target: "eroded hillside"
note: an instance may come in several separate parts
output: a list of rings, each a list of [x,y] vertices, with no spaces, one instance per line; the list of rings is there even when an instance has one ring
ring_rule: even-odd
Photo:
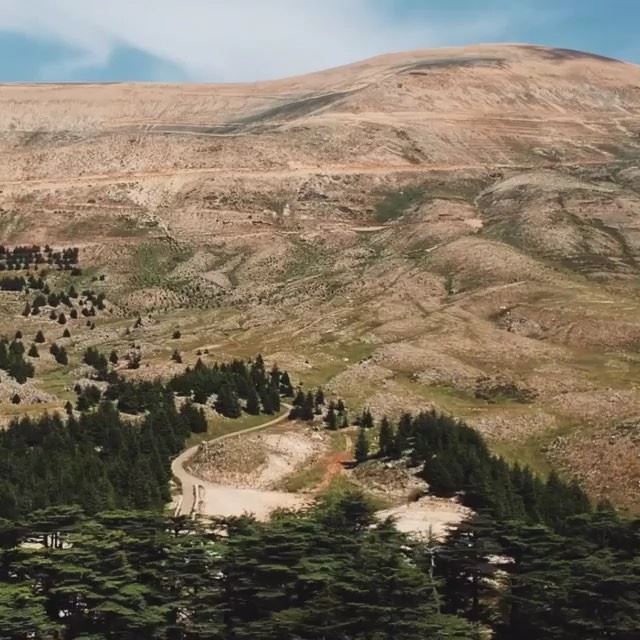
[[[621,505],[638,510],[640,415],[640,67],[575,52],[524,46],[486,46],[392,55],[314,75],[255,85],[125,85],[5,86],[0,93],[0,233],[5,245],[32,243],[81,247],[82,283],[106,294],[109,308],[88,328],[85,318],[69,319],[70,337],[58,341],[69,350],[70,363],[62,372],[48,355],[36,363],[35,391],[20,406],[32,410],[63,406],[81,372],[80,357],[88,345],[99,344],[102,349],[140,347],[143,365],[135,375],[154,377],[193,363],[207,349],[211,358],[261,353],[291,370],[306,383],[339,389],[353,406],[367,401],[378,415],[435,404],[483,430],[498,451],[544,470],[551,464],[582,478],[593,494],[610,496]],[[23,317],[26,294],[0,293],[2,333],[62,333],[62,327],[45,315]],[[169,360],[174,344],[182,350],[183,364]],[[16,410],[8,400],[2,406],[6,414]]]

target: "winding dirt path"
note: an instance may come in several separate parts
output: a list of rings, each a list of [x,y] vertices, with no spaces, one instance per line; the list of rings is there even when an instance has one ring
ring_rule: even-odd
[[[284,492],[237,488],[208,482],[193,475],[185,469],[185,465],[197,451],[199,444],[187,449],[174,459],[171,466],[173,475],[180,481],[182,492],[175,509],[175,515],[240,516],[244,514],[252,514],[259,520],[265,520],[272,511],[278,508],[293,508],[301,506],[307,501],[306,497]],[[219,441],[239,436],[278,424],[288,419],[288,411],[282,415],[256,426],[220,436],[211,441]],[[290,405],[283,403],[283,408],[290,409]]]

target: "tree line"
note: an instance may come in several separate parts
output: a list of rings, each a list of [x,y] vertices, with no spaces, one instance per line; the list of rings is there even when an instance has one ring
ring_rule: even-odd
[[[184,372],[172,377],[167,387],[179,395],[190,397],[195,403],[205,404],[211,400],[218,412],[227,417],[236,418],[240,416],[243,409],[250,414],[257,415],[261,413],[274,414],[280,410],[280,396],[291,396],[294,391],[287,371],[280,371],[276,365],[270,371],[266,371],[262,357],[258,355],[255,360],[247,362],[236,359],[228,363],[207,365],[199,358],[194,367],[187,367]]]
[[[383,459],[406,458],[408,463],[419,468],[418,475],[428,482],[431,493],[444,497],[458,496],[460,501],[474,510],[475,516],[455,529],[444,544],[430,543],[428,552],[434,563],[434,574],[440,583],[442,612],[461,616],[481,629],[490,630],[498,640],[598,640],[602,638],[637,640],[640,636],[640,520],[622,520],[607,502],[594,506],[576,481],[565,481],[552,471],[545,480],[518,464],[511,465],[490,452],[481,434],[460,421],[435,411],[402,415],[396,425],[384,417],[378,426],[378,449],[372,454],[369,433],[373,423],[364,410],[356,444],[356,457],[361,463],[374,456]]]
[[[51,266],[55,265],[62,270],[72,270],[79,262],[79,247],[67,247],[60,250],[56,250],[46,244],[43,248],[38,245],[31,245],[17,246],[10,248],[0,245],[0,271],[11,270],[28,270],[32,265],[34,269],[47,264]]]
[[[0,517],[9,518],[22,517],[36,510],[62,504],[79,505],[89,514],[108,509],[161,509],[169,500],[170,458],[183,448],[186,439],[194,429],[201,428],[202,414],[192,405],[186,404],[178,411],[171,398],[158,393],[153,409],[137,424],[124,420],[111,402],[104,401],[93,411],[84,411],[77,417],[72,413],[64,419],[58,415],[45,415],[39,418],[24,417],[11,422],[7,429],[0,431]]]
[[[213,406],[224,415],[235,419],[243,413],[273,413],[280,409],[280,392],[290,388],[289,376],[275,366],[267,373],[262,356],[248,362],[238,360],[209,367],[200,362],[195,368],[177,376],[169,382],[127,380],[108,368],[107,358],[95,348],[88,348],[82,360],[94,368],[94,378],[108,383],[104,391],[94,384],[76,386],[77,402],[75,407],[69,402],[66,407],[67,416],[47,415],[38,418],[24,417],[14,419],[5,431],[0,431],[0,517],[10,518],[24,515],[33,510],[60,504],[79,504],[88,514],[111,508],[133,509],[160,509],[169,499],[170,459],[183,448],[190,434],[207,432],[207,421],[203,409],[193,402],[209,400],[209,393],[199,395],[196,390],[204,388],[218,394]],[[11,362],[23,356],[20,341],[0,341],[0,367],[5,356]],[[50,348],[56,360],[66,362],[66,352],[54,343]],[[118,362],[117,354],[113,351],[108,358],[111,363]],[[138,416],[136,421],[124,415]],[[178,400],[176,394],[187,396]]]
[[[544,481],[528,468],[517,464],[511,465],[491,453],[481,434],[463,422],[433,410],[413,415],[405,412],[395,426],[386,418],[380,420],[377,457],[397,459],[406,455],[412,465],[422,467],[420,475],[429,485],[430,491],[438,496],[449,497],[459,494],[463,503],[473,509],[487,511],[497,518],[516,518],[557,528],[566,516],[588,512],[592,508],[589,499],[576,481],[564,482],[553,471]],[[374,425],[365,409],[360,424]],[[361,436],[366,427],[360,426]],[[364,459],[369,456],[369,445]]]

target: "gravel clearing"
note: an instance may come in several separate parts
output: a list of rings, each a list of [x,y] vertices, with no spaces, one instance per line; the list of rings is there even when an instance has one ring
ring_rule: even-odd
[[[220,441],[205,442],[200,445],[196,453],[186,467],[193,475],[208,481],[238,488],[257,489],[273,489],[282,479],[302,467],[310,464],[327,450],[329,439],[326,433],[320,432],[304,427],[297,427],[291,430],[241,436]]]
[[[400,531],[418,536],[429,536],[439,540],[446,538],[447,534],[458,525],[472,515],[472,511],[454,501],[432,497],[424,497],[418,501],[381,511],[377,514],[380,519],[391,517],[395,520],[396,526]]]

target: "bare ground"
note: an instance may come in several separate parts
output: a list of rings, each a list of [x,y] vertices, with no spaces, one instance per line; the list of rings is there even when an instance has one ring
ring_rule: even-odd
[[[203,442],[189,462],[187,468],[192,474],[210,482],[238,488],[272,489],[286,477],[299,469],[309,466],[327,451],[329,440],[325,432],[311,430],[307,427],[297,425],[294,427],[270,432],[240,436],[219,441]]]
[[[472,514],[471,510],[454,501],[432,497],[424,497],[417,501],[394,507],[378,512],[378,518],[392,518],[400,531],[424,538],[432,538],[439,540],[445,539],[448,533]]]

